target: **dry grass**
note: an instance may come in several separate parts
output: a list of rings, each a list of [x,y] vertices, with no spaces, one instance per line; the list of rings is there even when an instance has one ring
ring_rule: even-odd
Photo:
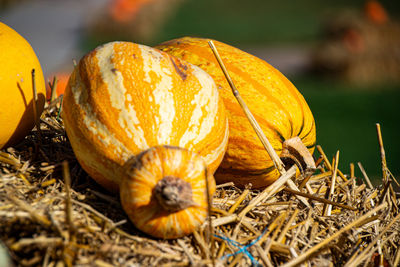
[[[215,234],[209,243],[207,222],[195,233],[184,238],[168,241],[152,239],[135,229],[121,208],[118,196],[110,194],[93,182],[80,167],[67,140],[62,122],[58,117],[59,99],[46,108],[40,123],[41,132],[40,140],[35,129],[21,144],[0,152],[0,238],[7,248],[15,264],[19,266],[202,266],[240,266],[258,265],[267,266],[294,266],[300,264],[304,266],[379,266],[380,261],[387,261],[390,266],[398,266],[400,258],[400,219],[398,193],[394,192],[391,183],[397,182],[384,165],[384,175],[381,186],[373,187],[366,174],[362,178],[354,176],[354,167],[349,175],[344,174],[338,169],[339,154],[330,163],[320,146],[317,153],[317,172],[310,176],[293,179],[301,193],[286,187],[285,182],[293,177],[293,171],[288,171],[277,183],[263,191],[237,188],[232,183],[219,186],[214,197],[211,216],[213,229]]]

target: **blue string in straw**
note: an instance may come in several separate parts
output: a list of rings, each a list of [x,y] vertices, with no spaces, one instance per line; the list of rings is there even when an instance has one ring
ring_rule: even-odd
[[[213,235],[216,237],[228,242],[230,244],[239,249],[235,252],[230,254],[225,255],[220,259],[222,260],[238,254],[243,253],[251,260],[253,266],[261,266],[261,264],[256,260],[255,259],[248,250],[248,249],[256,243],[264,236],[268,229],[268,227],[266,227],[263,231],[257,238],[247,245],[243,246],[238,242],[227,237],[218,235]]]

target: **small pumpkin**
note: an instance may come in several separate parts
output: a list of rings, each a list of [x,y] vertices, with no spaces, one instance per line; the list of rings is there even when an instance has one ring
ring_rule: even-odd
[[[207,207],[208,199],[205,193],[206,185],[205,175],[208,175],[209,187],[210,194],[215,192],[215,181],[211,174],[207,173],[205,163],[200,156],[187,150],[176,147],[164,146],[156,146],[145,151],[130,161],[126,164],[127,176],[122,182],[120,190],[121,200],[122,205],[131,220],[137,228],[158,238],[172,238],[184,236],[191,233],[194,229],[200,226],[207,216]]]
[[[0,149],[4,148],[17,143],[27,135],[31,131],[35,124],[35,119],[39,118],[43,110],[45,101],[45,83],[40,63],[34,51],[30,45],[21,35],[5,24],[0,22],[0,101],[1,105],[0,114]],[[35,69],[35,83],[38,97],[36,102],[37,112],[37,118],[34,117],[33,103],[34,99],[32,84],[32,70]]]
[[[204,220],[204,216],[195,215],[197,211],[204,215],[204,200],[200,201],[197,196],[192,200],[199,206],[183,207],[183,213],[193,212],[191,219],[184,222],[169,223],[163,227],[150,228],[141,220],[149,220],[149,217],[137,218],[135,208],[130,209],[126,203],[137,203],[141,197],[133,185],[154,186],[164,176],[171,176],[185,180],[192,179],[197,180],[196,187],[192,187],[192,192],[196,192],[205,179],[204,169],[202,176],[197,172],[198,166],[206,164],[209,173],[213,174],[222,160],[228,142],[228,126],[224,106],[214,82],[210,76],[199,68],[156,49],[128,42],[111,42],[95,49],[82,58],[72,74],[65,92],[63,104],[63,115],[66,131],[75,154],[83,169],[102,186],[116,193],[120,188],[123,206],[138,228],[156,237],[174,238],[192,231]],[[157,215],[155,224],[166,221],[178,211],[166,211]],[[141,164],[135,164],[133,169],[125,164],[133,159]],[[153,209],[155,201],[150,203],[139,211],[144,214],[143,209]],[[149,165],[144,164],[142,159],[155,158]],[[173,229],[181,223],[187,224],[183,230]],[[211,175],[211,188],[215,181]],[[150,149],[147,154],[139,154]],[[160,148],[160,144],[169,146]],[[203,195],[207,191],[203,188]],[[160,206],[158,210],[165,210]],[[159,171],[155,176],[154,171]]]
[[[298,137],[312,155],[315,147],[316,135],[314,118],[304,98],[291,82],[276,69],[263,60],[236,48],[218,41],[213,41],[227,69],[242,97],[259,124],[278,155],[282,154],[285,141]],[[218,183],[233,181],[235,185],[243,187],[250,182],[254,188],[266,187],[279,177],[279,173],[274,167],[273,163],[234,96],[229,85],[208,44],[209,39],[186,37],[165,42],[155,47],[159,49],[200,67],[212,76],[218,87],[228,113],[230,132],[228,148],[223,161],[215,176]],[[287,148],[284,154],[287,158]]]

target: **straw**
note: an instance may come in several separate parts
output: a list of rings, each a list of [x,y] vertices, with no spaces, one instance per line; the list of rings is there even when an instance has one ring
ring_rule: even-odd
[[[285,172],[284,164],[283,163],[277,154],[269,141],[263,132],[261,128],[258,123],[241,97],[239,92],[233,82],[213,42],[214,41],[209,41],[209,45],[211,48],[231,88],[233,94],[236,98],[238,102],[255,131],[261,142],[271,158],[274,164],[276,169],[282,174],[286,173]]]

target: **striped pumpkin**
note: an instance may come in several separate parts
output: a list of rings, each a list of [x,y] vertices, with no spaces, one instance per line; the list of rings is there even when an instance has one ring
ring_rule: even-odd
[[[63,117],[67,134],[78,161],[86,172],[100,184],[111,191],[117,191],[127,176],[125,165],[129,159],[155,146],[164,145],[180,147],[201,155],[208,167],[209,172],[213,174],[222,160],[228,142],[228,127],[224,106],[214,82],[210,76],[199,68],[156,49],[141,45],[127,42],[112,42],[99,47],[84,56],[72,73],[65,92],[63,107]],[[176,162],[157,162],[165,168],[170,164],[179,164]],[[172,153],[177,153],[178,149],[173,149]]]
[[[120,192],[122,205],[131,220],[137,228],[158,238],[175,238],[187,235],[200,226],[207,216],[207,205],[208,201],[205,193],[206,185],[205,175],[208,175],[209,187],[210,192],[215,192],[215,181],[211,174],[206,174],[206,170],[204,162],[200,156],[187,150],[175,147],[163,146],[158,146],[149,149],[143,152],[134,159],[127,163],[127,177],[122,180]]]
[[[226,67],[241,95],[276,151],[280,154],[285,140],[298,136],[312,155],[315,147],[316,134],[314,118],[304,98],[289,80],[273,67],[266,62],[236,48],[214,40],[214,42]],[[161,50],[200,67],[212,76],[218,87],[228,113],[230,132],[228,147],[225,157],[215,176],[217,182],[233,181],[237,185],[242,187],[249,183],[255,188],[268,186],[279,177],[279,173],[274,167],[273,163],[263,146],[231,91],[230,87],[213,54],[208,44],[209,39],[185,37],[166,42],[155,47]]]

